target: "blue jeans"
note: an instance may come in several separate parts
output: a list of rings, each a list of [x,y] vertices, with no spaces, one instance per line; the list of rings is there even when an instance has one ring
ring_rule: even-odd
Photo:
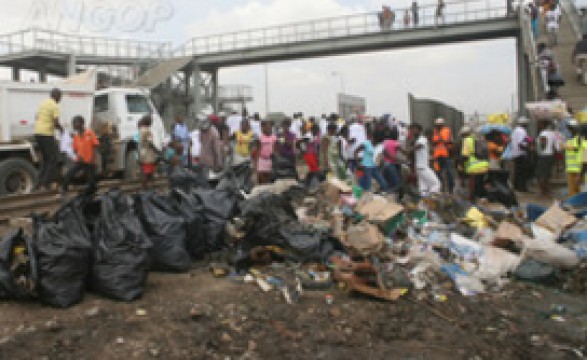
[[[437,159],[437,161],[440,169],[437,175],[441,183],[443,188],[447,184],[448,188],[443,190],[447,191],[447,189],[449,193],[453,193],[455,181],[452,168],[454,167],[454,163],[451,158],[441,157]],[[446,184],[445,184],[444,179],[446,178]]]
[[[372,179],[374,178],[380,186],[382,192],[388,192],[389,188],[387,183],[379,171],[378,167],[363,167],[364,176],[359,179],[359,184],[363,190],[367,191],[371,191],[371,187]]]
[[[539,36],[539,20],[537,19],[531,21],[531,25],[533,33],[534,39],[537,40]]]
[[[391,192],[400,192],[402,187],[400,172],[401,170],[399,164],[386,163],[383,167],[383,175],[385,179],[388,183],[390,193]]]

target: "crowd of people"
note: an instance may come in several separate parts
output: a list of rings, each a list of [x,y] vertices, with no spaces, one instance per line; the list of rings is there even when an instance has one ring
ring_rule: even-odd
[[[258,113],[251,117],[235,113],[228,116],[221,113],[200,120],[199,126],[191,132],[187,131],[182,116],[173,126],[169,148],[173,149],[166,158],[173,166],[195,164],[214,172],[220,171],[226,166],[250,162],[255,171],[258,184],[265,184],[278,179],[276,167],[288,167],[288,176],[302,181],[310,189],[331,176],[354,183],[366,191],[374,191],[373,186],[377,183],[376,191],[396,194],[398,198],[414,188],[422,195],[444,192],[455,193],[459,190],[473,200],[486,196],[486,189],[493,174],[507,173],[507,169],[513,169],[513,188],[519,192],[529,192],[528,184],[532,177],[536,179],[540,193],[546,196],[553,195],[550,182],[557,163],[565,164],[570,196],[580,191],[587,158],[587,129],[571,118],[558,122],[538,120],[538,131],[535,137],[530,136],[528,129],[531,120],[525,117],[518,118],[511,133],[495,128],[485,131],[465,125],[456,136],[443,118],[436,118],[433,129],[424,129],[419,123],[405,124],[388,115],[375,118],[358,116],[347,122],[335,115],[305,118],[299,113],[278,123],[260,119]],[[305,179],[300,179],[298,172],[304,167]]]
[[[532,31],[534,39],[538,39],[540,35],[540,28],[541,18],[543,19],[544,29],[549,38],[550,45],[553,46],[558,43],[558,34],[562,12],[559,0],[534,0],[529,2],[526,8],[526,12],[529,14],[531,21]]]
[[[503,173],[507,162],[512,162],[514,190],[527,193],[529,180],[535,176],[542,194],[551,195],[550,181],[557,158],[565,161],[570,195],[576,194],[583,183],[587,160],[587,128],[581,128],[576,120],[569,118],[559,122],[539,121],[537,137],[532,138],[527,130],[530,121],[524,117],[519,118],[511,134],[498,128],[491,128],[487,131],[464,125],[456,136],[443,118],[436,119],[433,128],[425,129],[418,123],[406,124],[389,115],[372,118],[357,116],[347,122],[336,114],[305,118],[301,112],[279,122],[262,120],[258,113],[248,117],[246,110],[241,114],[234,112],[229,115],[221,113],[198,118],[197,127],[190,130],[183,116],[177,116],[170,130],[170,137],[164,149],[160,150],[155,146],[151,129],[152,119],[148,114],[139,121],[136,139],[139,149],[137,159],[141,169],[144,188],[148,187],[150,181],[157,173],[170,174],[176,167],[196,165],[205,170],[210,177],[233,165],[248,163],[255,171],[257,184],[266,184],[284,176],[302,181],[310,189],[315,189],[319,183],[331,176],[354,183],[366,191],[372,191],[374,182],[378,185],[376,191],[396,194],[400,199],[406,191],[416,188],[420,196],[442,192],[455,193],[458,189],[465,190],[471,200],[484,196],[492,174]],[[95,155],[100,143],[94,132],[87,127],[83,117],[77,116],[72,120],[73,137],[62,136],[60,147],[73,162],[61,184],[61,190],[65,193],[73,177],[80,172],[85,173],[89,186],[96,187]],[[60,93],[56,88],[40,106],[35,127],[37,140],[42,157],[38,186],[47,187],[54,181],[56,168],[53,162],[58,151],[55,137],[49,134],[57,129],[66,134],[58,121]],[[305,178],[301,180],[298,172],[305,166]]]

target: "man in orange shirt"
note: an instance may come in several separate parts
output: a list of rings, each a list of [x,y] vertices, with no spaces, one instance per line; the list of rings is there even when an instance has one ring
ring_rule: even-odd
[[[454,165],[451,160],[450,155],[450,150],[453,144],[451,129],[445,124],[445,120],[443,118],[439,118],[435,121],[435,125],[432,138],[433,148],[433,157],[435,162],[434,167],[445,191],[452,193],[454,188],[454,181],[452,168]]]
[[[85,129],[85,121],[83,117],[78,115],[73,118],[73,127],[76,133],[73,138],[73,149],[76,155],[76,159],[74,164],[68,171],[65,177],[62,189],[62,194],[66,194],[69,183],[79,171],[83,171],[86,177],[88,185],[87,191],[92,193],[96,186],[95,150],[98,148],[99,142],[94,132],[90,129]]]

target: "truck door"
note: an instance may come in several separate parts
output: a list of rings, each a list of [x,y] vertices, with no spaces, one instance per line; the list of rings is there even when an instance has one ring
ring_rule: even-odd
[[[97,122],[94,126],[95,130],[98,130],[100,125],[107,122],[114,123],[114,119],[110,119],[110,112],[109,99],[107,94],[99,95],[94,98],[94,111],[95,121]]]

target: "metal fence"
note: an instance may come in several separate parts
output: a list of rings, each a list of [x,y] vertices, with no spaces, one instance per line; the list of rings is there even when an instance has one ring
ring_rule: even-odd
[[[59,33],[54,31],[31,28],[31,29],[0,35],[0,56],[16,54],[34,51],[44,51],[56,53],[71,54],[79,56],[103,57],[128,59],[147,58],[165,58],[170,56],[172,52],[172,42],[157,42],[109,38]]]
[[[448,1],[440,17],[436,5],[420,6],[418,10],[418,23],[415,22],[410,9],[394,9],[395,20],[381,21],[381,13],[376,12],[334,17],[263,28],[240,31],[224,34],[196,37],[174,50],[171,42],[157,42],[109,38],[62,33],[34,28],[22,31],[0,35],[0,56],[22,53],[30,51],[44,51],[81,56],[136,59],[140,58],[161,59],[177,56],[194,56],[291,43],[371,34],[389,31],[408,31],[413,29],[458,24],[507,17],[507,9],[504,1],[496,5],[492,0]],[[411,20],[409,24],[404,24],[404,14],[406,10],[410,13]]]
[[[578,39],[580,39],[583,33],[587,31],[587,29],[582,29],[582,21],[580,12],[577,5],[577,2],[572,0],[561,0],[560,4],[563,10],[568,17],[572,27]]]
[[[412,17],[410,24],[404,24],[404,14],[406,10],[412,15],[410,9],[399,9],[393,10],[395,14],[395,21],[385,24],[380,21],[380,13],[376,12],[334,17],[251,30],[240,31],[224,34],[196,37],[181,46],[174,52],[174,56],[194,56],[300,42],[371,34],[386,31],[406,31],[420,28],[458,24],[507,17],[506,1],[497,5],[492,0],[470,0],[464,1],[447,2],[441,16],[437,16],[437,6],[420,6],[418,13],[418,21],[416,25]]]

